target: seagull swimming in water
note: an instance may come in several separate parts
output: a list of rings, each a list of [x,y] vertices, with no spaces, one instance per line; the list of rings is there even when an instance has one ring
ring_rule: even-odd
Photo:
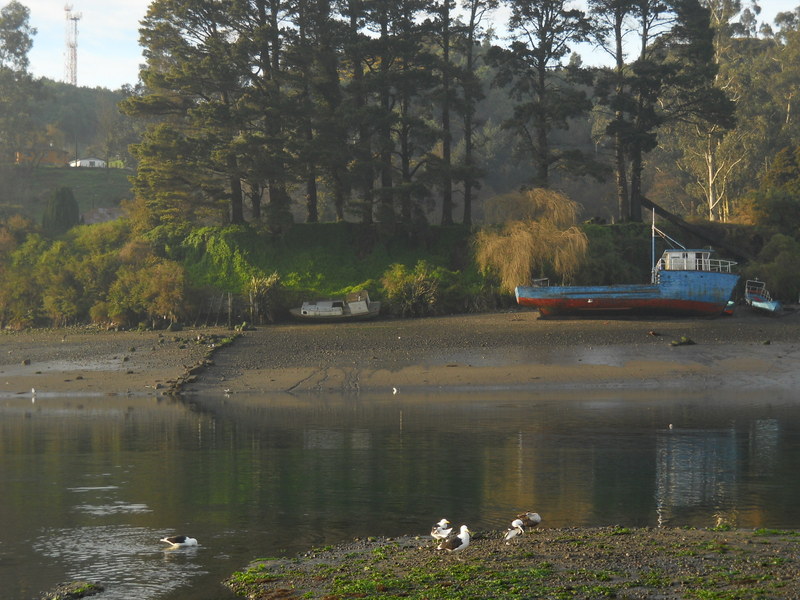
[[[445,539],[441,541],[436,550],[445,550],[452,553],[457,553],[462,551],[469,546],[471,533],[466,525],[462,525],[458,535],[452,534]]]
[[[450,527],[450,523],[447,519],[443,518],[431,528],[431,537],[435,540],[444,540],[450,535],[452,531],[452,527]]]
[[[166,537],[159,540],[160,541],[171,545],[171,548],[176,548],[192,546],[197,546],[198,544],[197,539],[182,535],[176,536]]]
[[[507,532],[504,537],[506,544],[510,544],[510,541],[519,535],[524,535],[523,521],[520,519],[515,519],[511,524],[511,528]]]

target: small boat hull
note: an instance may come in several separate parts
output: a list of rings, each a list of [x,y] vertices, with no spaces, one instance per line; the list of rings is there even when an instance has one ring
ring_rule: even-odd
[[[755,310],[771,314],[776,314],[782,311],[782,304],[778,301],[773,299],[765,286],[764,282],[756,280],[747,280],[745,287],[745,300],[748,305]]]
[[[355,314],[344,312],[341,314],[326,314],[320,313],[312,314],[305,312],[300,308],[294,308],[290,309],[290,314],[298,320],[320,322],[333,322],[369,320],[377,317],[380,313],[380,302],[374,302],[370,304],[368,312]]]
[[[303,302],[302,307],[290,309],[290,314],[296,319],[305,321],[326,322],[355,321],[374,319],[379,315],[381,303],[370,301],[367,290],[349,293],[344,300],[322,300]]]

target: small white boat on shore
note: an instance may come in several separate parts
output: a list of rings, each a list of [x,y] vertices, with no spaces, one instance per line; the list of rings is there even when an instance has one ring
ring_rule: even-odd
[[[782,310],[782,306],[780,302],[773,299],[770,293],[766,288],[764,282],[757,280],[747,280],[745,287],[745,301],[751,308],[771,314],[779,314]]]
[[[321,300],[304,302],[300,308],[290,308],[291,315],[298,320],[313,321],[345,321],[373,319],[380,314],[380,302],[374,302],[369,299],[369,293],[365,290],[347,294],[344,300]]]

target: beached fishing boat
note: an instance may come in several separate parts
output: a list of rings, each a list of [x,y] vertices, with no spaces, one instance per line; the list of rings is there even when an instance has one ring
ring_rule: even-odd
[[[304,302],[301,307],[290,309],[290,314],[298,320],[319,321],[346,321],[372,319],[378,316],[380,312],[380,302],[372,302],[366,290],[347,294],[344,300],[320,300]]]
[[[747,280],[745,286],[745,301],[747,305],[754,309],[771,314],[776,314],[782,311],[782,306],[780,302],[772,298],[770,293],[766,288],[764,282],[757,280]]]
[[[542,317],[555,316],[605,314],[624,314],[714,316],[722,314],[731,297],[740,276],[731,270],[736,262],[711,258],[712,251],[707,249],[690,249],[682,248],[665,250],[660,259],[655,262],[655,233],[679,245],[654,227],[651,283],[598,286],[548,286],[546,280],[536,280],[532,286],[518,286],[515,291],[517,303],[522,306],[528,306],[538,309]]]

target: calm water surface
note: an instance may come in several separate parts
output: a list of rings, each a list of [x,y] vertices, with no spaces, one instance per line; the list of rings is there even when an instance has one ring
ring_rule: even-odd
[[[0,587],[6,600],[32,600],[56,584],[81,578],[104,583],[106,600],[216,600],[232,598],[219,582],[257,557],[291,555],[308,548],[369,535],[427,534],[432,523],[443,517],[478,530],[506,528],[512,516],[524,508],[541,512],[545,526],[714,526],[723,522],[740,527],[799,528],[800,403],[788,392],[694,394],[672,390],[663,393],[618,391],[574,394],[493,393],[298,398],[282,395],[259,397],[198,397],[190,399],[24,397],[0,398]],[[188,534],[200,540],[197,548],[169,551],[157,539],[171,534]]]

